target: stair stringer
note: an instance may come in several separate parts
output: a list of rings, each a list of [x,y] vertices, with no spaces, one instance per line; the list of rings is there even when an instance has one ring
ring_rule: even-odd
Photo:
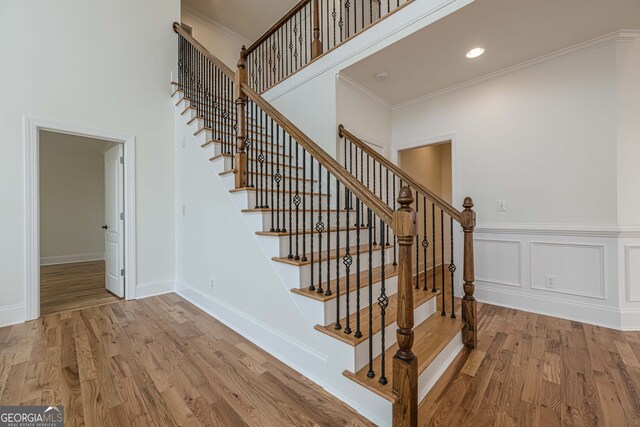
[[[197,183],[204,188],[214,187],[216,199],[226,201],[217,204],[217,208],[223,209],[222,205],[232,206],[234,210],[242,219],[243,227],[233,227],[234,236],[241,235],[244,243],[252,239],[253,253],[258,249],[264,261],[271,265],[270,276],[258,278],[261,282],[276,286],[274,282],[280,282],[277,291],[285,292],[299,318],[289,322],[301,324],[313,338],[312,342],[301,342],[284,331],[211,294],[203,285],[197,286],[182,277],[181,268],[177,265],[176,292],[281,361],[307,377],[378,425],[382,426],[391,425],[391,406],[389,402],[372,392],[345,378],[341,373],[349,364],[342,364],[342,357],[327,357],[327,343],[334,339],[314,330],[316,317],[307,315],[303,306],[299,304],[299,297],[291,292],[290,278],[283,277],[280,264],[270,259],[279,254],[278,239],[256,235],[256,231],[262,231],[262,222],[254,215],[242,214],[240,210],[249,208],[246,193],[229,193],[229,186],[233,176],[219,176],[225,166],[224,158],[209,161],[208,152],[200,147],[206,142],[206,134],[193,135],[199,124],[199,119],[188,125],[188,121],[193,118],[191,109],[185,115],[181,114],[189,104],[185,99],[176,106],[175,126],[176,130],[176,175],[180,170],[179,162],[187,156],[191,166],[206,164],[209,171],[206,181]],[[211,233],[213,238],[229,227],[229,224],[221,224]],[[193,206],[186,205],[186,215],[192,215]],[[177,193],[176,202],[178,210],[183,203]],[[242,278],[239,270],[235,276],[235,282]],[[185,175],[196,175],[196,170],[191,170]],[[203,191],[200,198],[206,198],[208,193]],[[348,351],[338,353],[348,358]],[[227,253],[228,258],[241,254]],[[241,253],[247,253],[248,245]],[[221,193],[227,194],[223,200]],[[182,218],[178,212],[178,221]],[[194,186],[194,179],[189,183]]]

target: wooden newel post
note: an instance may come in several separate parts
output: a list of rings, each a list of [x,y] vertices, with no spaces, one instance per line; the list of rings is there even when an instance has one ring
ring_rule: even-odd
[[[320,15],[319,6],[320,0],[313,0],[313,38],[311,46],[311,59],[314,59],[323,53],[323,49],[322,43],[320,39]]]
[[[474,266],[473,234],[476,223],[476,215],[472,208],[474,204],[471,198],[466,197],[463,204],[464,210],[462,213],[462,226],[464,233],[464,269],[463,274],[464,286],[464,295],[462,299],[462,319],[465,325],[463,329],[462,336],[464,344],[469,348],[476,348],[477,344],[477,303],[474,295],[475,287],[474,283],[475,279]]]
[[[247,135],[246,110],[247,97],[242,89],[242,84],[248,82],[248,78],[245,61],[245,57],[246,47],[242,46],[240,58],[237,64],[238,68],[235,75],[234,94],[236,105],[237,119],[237,138],[236,140],[237,152],[235,156],[235,188],[239,188],[246,187],[248,183],[247,178],[247,155],[245,148]]]
[[[416,212],[410,206],[413,202],[412,192],[408,186],[400,189],[398,200],[400,207],[393,215],[392,228],[399,245],[398,268],[397,342],[399,347],[393,359],[393,389],[396,399],[393,405],[393,427],[401,426],[412,427],[417,426],[418,394],[417,387],[418,383],[417,364],[417,359],[412,350],[414,335],[413,299],[412,278],[412,247],[417,230],[416,225]]]

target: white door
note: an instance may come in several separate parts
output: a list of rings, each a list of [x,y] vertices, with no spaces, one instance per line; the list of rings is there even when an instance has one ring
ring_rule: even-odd
[[[105,216],[105,245],[106,271],[106,289],[119,297],[124,297],[124,230],[123,207],[123,191],[124,169],[122,161],[123,155],[123,144],[118,144],[105,152],[105,205],[106,209]]]

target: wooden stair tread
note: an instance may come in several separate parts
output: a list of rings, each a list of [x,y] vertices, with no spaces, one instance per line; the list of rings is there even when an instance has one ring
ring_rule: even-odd
[[[209,158],[210,161],[214,161],[220,158],[224,157],[228,158],[232,158],[234,157],[232,154],[222,153]],[[290,166],[286,164],[280,164],[280,167],[285,168],[302,170],[303,168],[299,166],[297,167],[293,165]],[[269,161],[265,161],[264,164],[274,164]]]
[[[354,332],[347,334],[344,331],[347,322],[346,316],[340,319],[341,329],[335,329],[335,322],[326,326],[316,325],[315,329],[350,345],[355,346],[365,341],[369,335],[369,308],[366,307],[360,310],[360,317],[362,337],[356,338]],[[425,291],[421,289],[413,289],[413,297],[414,309],[420,306],[433,298],[438,296],[440,292]],[[386,309],[385,322],[385,327],[396,321],[397,315],[397,294],[389,296],[389,302]],[[381,324],[381,311],[376,299],[374,298],[372,318],[373,322],[372,329],[373,335],[382,329]],[[349,325],[355,331],[356,320],[359,313],[356,312],[349,315]],[[345,285],[341,280],[341,287]],[[352,301],[352,305],[355,306],[355,301]]]
[[[317,196],[328,197],[332,196],[328,193],[306,192],[297,191],[297,194],[295,190],[290,191],[283,188],[279,190],[282,194],[287,194],[291,193],[292,194]],[[242,187],[238,188],[230,189],[229,192],[233,193],[245,191],[253,192],[257,191],[257,187]],[[264,188],[259,191],[275,192],[278,190],[274,188]]]
[[[278,237],[289,236],[289,231],[283,232],[259,231],[255,234],[263,236],[273,236]],[[323,234],[329,233],[333,233],[338,231],[342,232],[343,231],[347,231],[347,227],[342,227],[338,228],[332,227],[333,228],[323,230]],[[313,232],[313,234],[318,234],[317,230],[308,229],[306,230],[298,230],[297,234],[310,234]],[[357,227],[361,230],[367,230],[367,227]],[[356,227],[352,227],[348,230],[353,231],[357,229]],[[297,233],[294,230],[293,234]]]
[[[316,179],[298,177],[298,178],[291,176],[293,177],[286,177],[283,179],[290,179],[294,181],[303,181],[303,180],[307,182],[318,182],[318,180]],[[257,178],[260,177],[271,177],[275,176],[273,174],[257,173],[253,170],[252,171],[248,171],[248,175],[251,175]],[[235,174],[235,169],[231,169],[233,170],[227,170],[219,173],[220,176],[224,176],[232,174]]]
[[[293,293],[324,302],[337,298],[338,293],[334,292],[329,296],[325,295],[325,293],[319,293],[315,290],[310,290],[306,287],[302,289],[295,288],[291,289]],[[397,267],[390,263],[385,265],[385,277],[388,279],[397,275],[398,274]],[[367,288],[369,284],[369,276],[367,271],[360,271],[360,290]],[[382,267],[375,267],[372,271],[372,278],[371,280],[373,284],[377,283],[381,281],[382,273]],[[350,291],[357,289],[357,272],[356,272],[349,275],[351,285],[350,287]],[[337,279],[332,279],[330,283],[332,291],[336,290]],[[346,286],[340,286],[339,296],[346,294]],[[341,285],[345,283],[346,283],[346,276],[342,276],[340,280]],[[326,288],[326,282],[322,283],[323,288]],[[367,261],[367,268],[368,266],[368,259]]]
[[[338,250],[331,250],[329,254],[329,259],[325,250],[320,253],[316,252],[313,255],[314,264],[328,260],[335,260],[336,257],[343,258],[346,253],[346,248],[341,248]],[[311,254],[309,254],[306,261],[297,260],[286,257],[272,257],[273,261],[284,263],[296,266],[303,266],[311,264]],[[360,245],[360,254],[369,254],[369,247],[367,243],[366,245]],[[357,251],[357,247],[351,247],[351,254],[353,258],[353,262],[352,267],[355,267],[355,258]],[[377,252],[381,250],[380,245],[372,245],[372,252]],[[343,264],[341,268],[345,268]]]
[[[438,355],[462,329],[464,324],[459,318],[453,319],[448,316],[442,316],[438,313],[435,313],[419,325],[413,329],[414,333],[414,343],[412,349],[418,360],[418,375],[425,371]],[[393,357],[398,349],[397,343],[385,350],[385,373],[388,383],[384,385],[379,382],[382,356],[376,357],[373,361],[373,369],[376,374],[374,378],[368,378],[369,364],[355,373],[345,370],[342,374],[393,403],[394,397],[392,390],[393,365]]]

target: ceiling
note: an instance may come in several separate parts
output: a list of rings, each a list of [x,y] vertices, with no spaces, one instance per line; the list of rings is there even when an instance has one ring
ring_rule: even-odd
[[[219,23],[244,37],[252,42],[256,40],[263,34],[288,11],[296,4],[299,0],[182,0],[182,4]]]
[[[476,0],[471,4],[347,68],[343,73],[392,104],[396,104],[452,86],[620,29],[640,29],[640,0]],[[486,49],[484,55],[470,60],[465,57],[466,52],[479,45]],[[381,71],[387,71],[390,76],[387,80],[379,81],[374,76]]]

